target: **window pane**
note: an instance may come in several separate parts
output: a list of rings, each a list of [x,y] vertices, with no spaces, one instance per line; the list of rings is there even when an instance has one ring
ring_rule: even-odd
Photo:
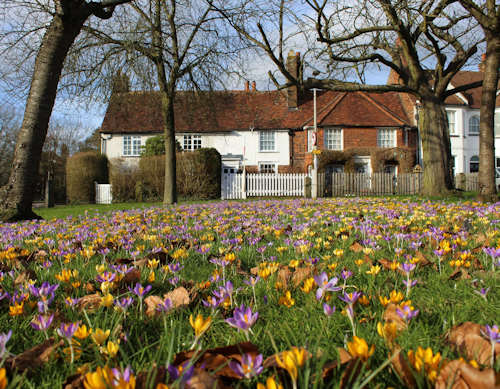
[[[191,136],[189,135],[184,135],[183,140],[183,150],[191,150]]]
[[[494,129],[495,135],[496,137],[500,137],[500,112],[496,112],[494,116]]]
[[[477,156],[472,156],[470,160],[470,173],[477,173],[479,170],[479,157]]]
[[[273,163],[260,163],[259,166],[259,171],[262,173],[276,173],[275,164]]]
[[[193,150],[200,149],[202,147],[201,144],[201,136],[199,135],[194,135],[196,136],[192,136],[192,148]]]
[[[394,129],[378,129],[377,134],[377,143],[378,147],[385,148],[395,147],[396,145],[396,130]]]
[[[476,114],[475,116],[472,116],[469,120],[469,132],[473,134],[478,134],[479,132],[479,118]]]
[[[326,129],[325,132],[325,148],[329,150],[342,150],[342,129]]]
[[[141,139],[139,136],[136,136],[132,137],[132,155],[136,156],[140,155],[141,147]]]
[[[261,131],[259,135],[259,147],[260,151],[275,151],[275,132],[273,131],[269,131],[265,132]]]
[[[130,155],[131,155],[131,136],[124,136],[123,139],[123,155],[127,156]]]
[[[456,132],[456,122],[455,117],[456,112],[454,111],[447,111],[448,125],[450,135],[451,134],[455,134]]]

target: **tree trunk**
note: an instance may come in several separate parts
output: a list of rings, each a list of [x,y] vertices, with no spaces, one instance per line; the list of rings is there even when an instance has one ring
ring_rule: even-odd
[[[437,97],[431,96],[422,99],[422,110],[419,116],[419,125],[422,143],[423,163],[423,183],[422,194],[426,196],[439,196],[446,195],[453,187],[453,181],[451,175],[451,148],[450,144],[447,118],[443,103]]]
[[[500,37],[493,34],[487,34],[487,40],[486,57],[484,67],[484,73],[480,112],[479,158],[479,171],[478,175],[479,187],[478,199],[482,201],[497,201],[495,181],[495,152],[494,117],[498,79],[498,71],[500,64]]]
[[[163,205],[175,204],[177,201],[176,172],[176,158],[175,135],[175,122],[174,107],[175,91],[162,91],[162,109],[164,117],[165,152],[165,180]]]
[[[48,28],[45,33],[39,50],[37,54],[31,85],[26,105],[22,126],[18,136],[14,158],[8,184],[1,189],[0,220],[11,221],[39,218],[32,210],[34,187],[39,168],[43,145],[46,137],[48,125],[55,99],[59,80],[63,66],[64,61],[71,46],[88,16],[79,11],[77,15],[65,16],[55,14]]]

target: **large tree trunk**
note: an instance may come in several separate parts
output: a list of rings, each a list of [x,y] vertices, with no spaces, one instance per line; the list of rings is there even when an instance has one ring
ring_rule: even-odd
[[[177,203],[176,171],[176,154],[175,131],[175,122],[174,107],[175,91],[170,91],[170,93],[162,92],[162,108],[164,116],[165,155],[165,180],[163,204],[167,205]]]
[[[494,117],[498,78],[499,78],[498,71],[500,64],[500,37],[492,34],[488,34],[487,39],[486,57],[484,65],[484,73],[480,112],[479,163],[479,191],[478,198],[482,201],[497,201],[495,181],[495,152]]]
[[[59,80],[65,59],[70,47],[79,33],[82,26],[89,15],[78,11],[78,15],[67,16],[55,15],[45,33],[36,58],[32,81],[26,105],[22,126],[18,136],[12,168],[8,183],[5,187],[1,188],[0,218],[5,221],[12,221],[39,218],[32,210],[34,188],[39,167],[43,145],[46,137],[48,125],[55,99]]]
[[[422,194],[426,196],[439,196],[446,195],[453,187],[453,181],[451,175],[451,150],[448,127],[448,123],[443,103],[437,98],[433,96],[422,98],[422,110],[419,116],[419,125],[422,143],[423,163],[423,183]]]

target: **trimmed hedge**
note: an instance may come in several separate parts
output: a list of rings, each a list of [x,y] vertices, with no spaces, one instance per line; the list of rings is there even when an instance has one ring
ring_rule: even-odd
[[[68,158],[66,165],[66,192],[68,202],[72,204],[91,203],[95,203],[95,182],[102,183],[108,183],[109,178],[108,169],[108,160],[106,156],[95,152],[79,152]]]
[[[190,152],[182,152],[176,153],[176,173],[177,193],[179,197],[198,199],[211,199],[220,198],[221,174],[221,157],[217,150],[212,148],[203,148]],[[111,182],[113,186],[113,201],[162,201],[164,191],[165,155],[158,156],[142,156],[137,168],[126,167],[122,164],[113,163],[111,173]]]

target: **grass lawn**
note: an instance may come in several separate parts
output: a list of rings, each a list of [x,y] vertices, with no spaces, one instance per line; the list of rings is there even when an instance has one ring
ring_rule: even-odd
[[[139,203],[62,207],[36,210],[46,221],[0,225],[0,378],[0,388],[10,387],[133,388],[179,388],[272,387],[271,379],[287,388],[425,387],[452,387],[459,368],[485,384],[500,371],[500,344],[493,355],[500,315],[500,204],[489,205],[466,201],[433,201],[408,198],[372,198],[302,199],[185,203],[169,207],[151,207],[160,203]]]

